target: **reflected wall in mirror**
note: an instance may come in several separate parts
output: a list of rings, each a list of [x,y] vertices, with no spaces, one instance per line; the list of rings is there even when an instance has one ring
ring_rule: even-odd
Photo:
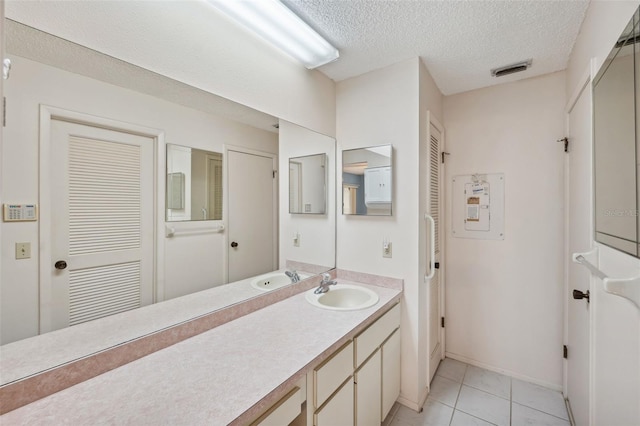
[[[166,155],[167,190],[166,197],[166,218],[167,222],[178,221],[222,220],[223,202],[223,191],[222,154],[178,145],[167,144]]]
[[[336,156],[335,139],[280,119],[279,147],[281,155],[280,160],[280,194],[291,193],[291,171],[289,159],[310,159],[319,180],[326,179],[325,189],[321,194],[319,185],[315,185],[317,197],[325,200],[326,206],[323,213],[309,214],[299,214],[287,213],[283,204],[290,205],[290,197],[282,196],[280,220],[280,268],[306,268],[316,273],[326,270],[328,266],[335,264],[335,233],[328,235],[326,229],[335,229],[336,211]],[[320,169],[319,164],[324,161],[324,170]],[[316,243],[323,240],[323,244]]]
[[[271,218],[276,239],[290,244],[291,215],[287,214],[288,198],[278,196],[278,191],[286,191],[274,170],[290,157],[325,152],[303,145],[322,136],[331,162],[335,162],[335,140],[298,126],[295,136],[281,153],[278,131],[274,128],[277,118],[63,39],[7,18],[4,26],[7,55],[13,62],[11,78],[3,83],[7,104],[21,106],[10,111],[3,135],[2,154],[4,169],[1,192],[7,201],[40,203],[39,222],[2,223],[2,243],[5,248],[17,241],[31,241],[31,259],[18,261],[5,256],[1,266],[0,331],[1,343],[16,348],[25,369],[23,375],[11,376],[5,374],[3,362],[2,382],[16,380],[167,328],[215,310],[264,294],[250,285],[252,277],[230,284],[226,260],[231,249],[230,228],[214,226],[206,221],[165,223],[167,203],[198,211],[187,203],[186,170],[172,170],[171,183],[178,193],[173,200],[167,200],[166,145],[177,147],[174,142],[189,141],[192,152],[225,152],[231,147],[250,156],[258,153],[270,159],[266,180],[274,185],[274,210],[282,213]],[[51,299],[52,279],[57,275],[64,277],[73,267],[83,268],[80,262],[71,261],[62,253],[58,259],[52,248],[53,214],[47,193],[40,190],[40,167],[49,160],[39,160],[40,147],[48,144],[40,139],[41,105],[115,123],[123,123],[157,136],[149,139],[152,147],[146,169],[152,175],[140,192],[150,195],[153,210],[141,220],[146,226],[143,238],[152,244],[151,255],[143,262],[151,280],[144,285],[152,291],[146,303],[155,304],[123,312],[38,336],[48,330],[42,322],[54,305]],[[303,230],[308,237],[308,250],[303,256],[282,252],[283,248],[275,245],[269,269],[285,268],[289,259],[316,266],[314,274],[335,267],[335,206],[330,204],[326,215],[313,223],[314,236]],[[164,305],[163,301],[179,308],[167,315],[147,318],[143,321],[116,322],[137,312],[157,312],[154,308]],[[56,2],[50,22],[58,24],[73,15],[74,3]],[[129,21],[128,4],[123,3],[112,10]],[[196,292],[219,290],[225,297],[201,297]],[[58,260],[67,260],[69,268],[57,271],[53,265]],[[48,350],[47,354],[37,354],[31,349],[44,346],[65,350]],[[110,284],[115,281],[106,274],[97,273],[98,280]],[[11,10],[32,7],[25,2],[13,2]],[[66,239],[70,236],[69,228],[56,227]],[[223,178],[223,200],[230,195]],[[251,227],[236,220],[235,228]],[[219,216],[220,206],[209,209]],[[69,300],[62,300],[59,306],[66,307]],[[20,352],[23,342],[30,350]],[[30,362],[39,355],[42,363]],[[240,184],[245,178],[238,172]]]
[[[594,80],[593,95],[594,117],[595,215],[595,239],[599,242],[635,256],[640,254],[638,247],[639,217],[638,213],[640,164],[640,156],[638,130],[640,123],[640,111],[637,107],[640,103],[640,97],[637,91],[640,84],[639,13],[637,10]]]
[[[296,214],[324,214],[326,211],[326,183],[327,177],[326,168],[327,156],[325,153],[298,157],[289,158],[289,213]]]
[[[346,150],[342,151],[342,199],[344,215],[367,215],[388,216],[392,215],[393,186],[392,149],[392,145],[384,145],[358,149]]]

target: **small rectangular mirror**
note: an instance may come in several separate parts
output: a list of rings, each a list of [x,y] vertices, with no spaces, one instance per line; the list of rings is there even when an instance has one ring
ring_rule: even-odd
[[[292,158],[289,159],[289,213],[296,214],[322,214],[326,213],[326,190],[327,174],[326,169],[327,155],[323,153],[319,154]]]
[[[343,215],[363,215],[392,216],[392,145],[379,146],[348,150],[344,150],[342,154],[342,177]]]
[[[167,144],[167,168],[166,218],[167,222],[179,221],[222,220],[222,194],[223,190],[222,177],[222,154],[178,145]]]

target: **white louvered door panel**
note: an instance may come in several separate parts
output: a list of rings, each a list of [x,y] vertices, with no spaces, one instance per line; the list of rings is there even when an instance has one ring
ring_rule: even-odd
[[[429,126],[428,148],[429,152],[428,197],[428,211],[434,221],[435,262],[441,263],[442,251],[441,243],[442,227],[442,214],[441,210],[442,190],[441,178],[442,174],[442,131],[430,121]],[[428,381],[430,382],[435,374],[443,353],[443,345],[440,319],[442,314],[440,309],[442,285],[442,276],[441,269],[436,269],[433,277],[428,283],[428,342],[429,356]]]
[[[429,186],[430,195],[429,198],[429,211],[435,222],[435,252],[437,256],[440,252],[440,169],[440,142],[439,138],[440,134],[438,130],[431,124],[430,145],[430,154],[429,159],[430,163]]]
[[[43,321],[43,332],[77,324],[153,303],[154,225],[154,139],[75,123],[51,120],[51,161],[57,166],[52,168],[52,260],[52,301],[50,321]],[[60,270],[53,267],[57,260],[67,261],[67,268]]]

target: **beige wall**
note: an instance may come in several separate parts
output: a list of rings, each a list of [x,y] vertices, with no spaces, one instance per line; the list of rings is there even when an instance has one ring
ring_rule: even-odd
[[[559,389],[562,383],[563,249],[563,148],[555,141],[564,133],[565,73],[560,72],[543,76],[446,97],[444,101],[444,124],[446,131],[447,149],[451,154],[446,161],[447,211],[451,212],[451,181],[453,176],[477,173],[505,173],[505,240],[477,240],[452,237],[451,222],[446,223],[446,283],[447,353],[459,359]]]
[[[393,215],[386,217],[345,216],[338,210],[337,227],[338,231],[337,266],[340,268],[405,279],[404,288],[402,322],[402,374],[401,402],[417,409],[426,393],[427,382],[425,370],[427,359],[422,349],[426,344],[423,323],[419,320],[426,310],[423,283],[417,267],[420,263],[418,257],[420,212],[419,205],[419,143],[421,132],[422,110],[441,111],[441,95],[418,60],[414,58],[385,68],[337,83],[336,115],[338,151],[387,144],[393,144]],[[383,239],[388,239],[392,244],[393,258],[382,258]],[[338,154],[338,171],[343,166]],[[338,191],[341,192],[341,179],[337,180]]]
[[[5,83],[5,93],[9,107],[2,156],[2,189],[5,202],[25,203],[38,201],[39,104],[43,104],[78,112],[163,130],[166,143],[187,145],[204,150],[222,152],[223,143],[274,153],[278,152],[278,135],[227,120],[125,89],[114,86],[14,56],[12,77]],[[38,282],[39,222],[2,223],[1,310],[1,339],[5,343],[34,335],[38,333]],[[164,221],[158,224],[158,251],[165,257],[157,271],[158,300],[168,299],[223,283],[223,234],[205,234],[164,240]],[[164,205],[164,146],[158,146],[158,201],[161,211]],[[14,242],[31,242],[32,258],[27,260],[14,260]]]

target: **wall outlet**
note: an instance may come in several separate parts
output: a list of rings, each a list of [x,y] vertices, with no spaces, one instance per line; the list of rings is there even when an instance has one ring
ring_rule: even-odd
[[[16,243],[15,246],[15,258],[18,259],[27,259],[31,258],[31,246],[29,242],[24,242],[26,243]]]
[[[386,258],[391,258],[392,256],[392,243],[388,241],[383,241],[383,257]]]

